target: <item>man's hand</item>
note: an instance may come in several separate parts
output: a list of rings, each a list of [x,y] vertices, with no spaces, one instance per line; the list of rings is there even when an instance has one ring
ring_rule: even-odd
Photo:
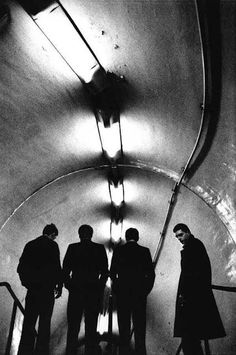
[[[62,293],[62,288],[55,288],[54,293],[54,298],[56,299],[60,297],[61,297]]]
[[[180,294],[178,297],[178,302],[180,307],[184,307],[184,306],[186,302],[183,295]]]

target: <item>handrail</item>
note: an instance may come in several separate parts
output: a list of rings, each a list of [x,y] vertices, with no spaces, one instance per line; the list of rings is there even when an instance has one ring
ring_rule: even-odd
[[[225,291],[228,292],[232,292],[236,293],[236,287],[223,286],[219,285],[212,285],[212,289]]]
[[[0,287],[6,287],[8,291],[16,303],[19,308],[24,315],[25,311],[21,303],[12,289],[10,284],[7,282],[0,282]]]
[[[14,300],[13,305],[10,323],[9,332],[6,346],[5,355],[10,355],[11,351],[11,347],[13,335],[15,320],[17,311],[17,307],[18,307],[24,316],[25,312],[25,311],[21,303],[12,289],[10,284],[7,282],[0,282],[0,287],[6,287],[8,291]]]

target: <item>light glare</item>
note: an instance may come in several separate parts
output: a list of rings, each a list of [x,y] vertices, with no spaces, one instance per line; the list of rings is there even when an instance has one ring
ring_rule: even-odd
[[[117,206],[120,206],[124,199],[123,192],[123,185],[119,183],[118,184],[116,187],[112,182],[110,185],[111,198],[112,202]]]
[[[98,333],[101,335],[108,331],[108,321],[109,317],[108,319],[109,314],[107,312],[105,315],[101,314],[99,314],[99,316],[97,328]]]
[[[124,182],[125,196],[125,200],[127,204],[132,203],[136,201],[138,201],[140,194],[141,187],[139,187],[137,183],[134,181],[129,181],[127,178]]]
[[[59,52],[70,66],[81,79],[86,82],[90,81],[95,69],[96,71],[97,62],[87,46],[82,39],[65,14],[60,6],[58,6],[54,3],[51,7],[44,11],[39,13],[34,19],[39,27]]]
[[[119,122],[116,122],[112,124],[112,125],[108,127],[104,127],[103,123],[98,121],[98,126],[102,142],[103,149],[104,149],[110,158],[114,158],[116,155],[121,149],[120,131],[119,128]]]
[[[61,151],[68,151],[78,155],[86,153],[87,155],[101,152],[101,147],[98,134],[95,120],[91,116],[91,119],[86,117],[82,120],[75,116],[74,119],[70,119],[72,123],[70,126],[65,127],[63,136],[58,144],[61,148]],[[66,117],[65,120],[66,123]]]
[[[120,223],[116,224],[115,222],[111,222],[111,239],[113,242],[117,242],[121,239],[122,235],[122,223]]]

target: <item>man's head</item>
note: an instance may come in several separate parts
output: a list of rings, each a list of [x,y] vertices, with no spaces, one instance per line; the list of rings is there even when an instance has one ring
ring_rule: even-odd
[[[191,235],[191,234],[190,230],[186,224],[180,223],[174,227],[173,232],[174,232],[176,237],[181,243],[181,244],[185,245]]]
[[[139,233],[137,229],[135,228],[129,228],[128,230],[127,228],[125,235],[126,241],[132,241],[130,240],[137,242],[139,239]]]
[[[47,225],[46,225],[43,230],[43,235],[48,237],[49,238],[53,240],[58,236],[58,230],[56,226],[54,226],[56,225],[52,223]]]
[[[93,233],[93,229],[90,225],[84,224],[79,227],[78,232],[80,240],[91,240],[92,238]]]

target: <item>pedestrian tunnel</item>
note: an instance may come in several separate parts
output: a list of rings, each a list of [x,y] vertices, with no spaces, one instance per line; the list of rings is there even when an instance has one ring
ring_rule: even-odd
[[[234,355],[236,350],[236,293],[236,246],[235,181],[236,172],[235,109],[235,1],[164,1],[80,1],[6,0],[0,6],[0,108],[1,161],[0,182],[0,245],[1,251],[0,286],[0,354],[17,354],[21,331],[26,290],[21,284],[16,269],[25,244],[40,235],[46,223],[55,223],[59,231],[57,241],[62,262],[69,244],[78,242],[78,229],[81,224],[90,224],[94,230],[94,241],[105,245],[110,260],[115,245],[124,238],[126,229],[136,227],[140,235],[139,243],[149,248],[155,265],[156,280],[147,302],[147,355],[163,355],[176,354],[181,340],[173,337],[176,294],[180,269],[180,246],[173,233],[173,226],[180,222],[186,223],[195,237],[199,238],[206,247],[211,263],[213,291],[226,332],[226,337],[209,341],[211,355]],[[98,318],[98,332],[104,354],[115,348],[119,338],[117,322],[115,299],[111,297],[109,280],[104,293],[103,311]],[[66,313],[68,292],[64,287],[61,299],[56,300],[52,319],[50,347],[52,355],[65,354],[67,324]],[[83,353],[84,330],[83,325],[78,340],[78,355]]]

